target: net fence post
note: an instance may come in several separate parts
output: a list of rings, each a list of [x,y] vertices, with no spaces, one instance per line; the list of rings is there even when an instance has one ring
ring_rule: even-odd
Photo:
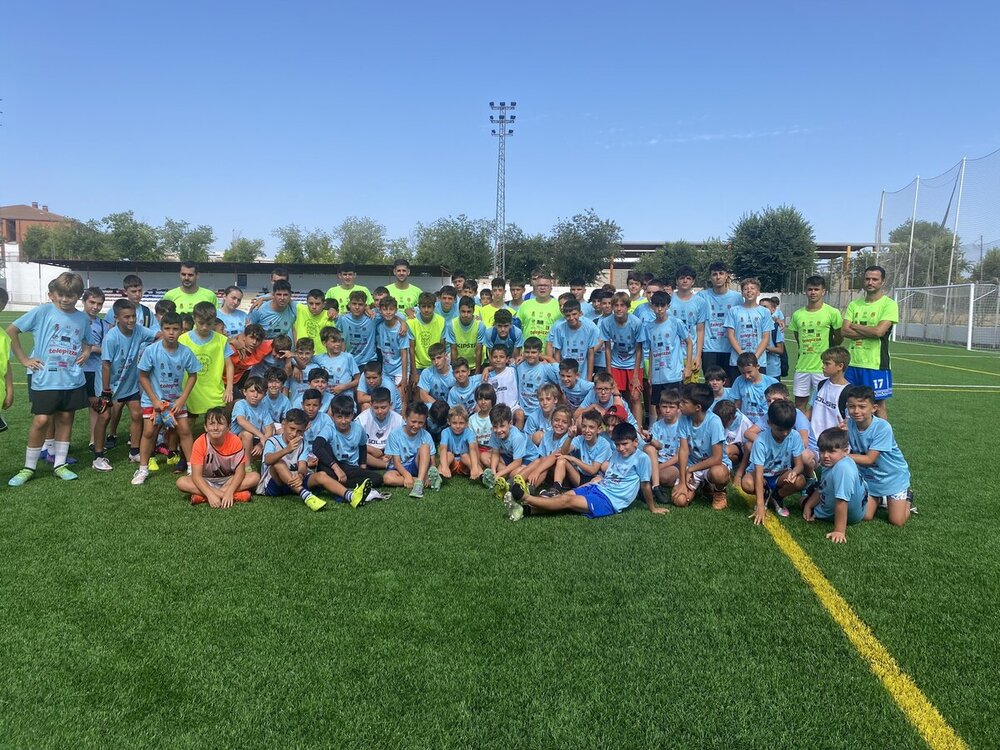
[[[911,282],[911,274],[913,255],[913,244],[919,192],[920,190],[920,176],[918,175],[915,181],[915,188],[913,206],[911,218],[911,224],[907,258],[907,265],[904,286],[908,288]]]
[[[968,323],[966,349],[970,352],[973,348],[974,307],[975,303],[975,283],[971,283],[969,289]]]

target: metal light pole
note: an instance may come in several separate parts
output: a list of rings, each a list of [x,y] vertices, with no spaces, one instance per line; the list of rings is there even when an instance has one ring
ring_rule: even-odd
[[[506,114],[516,108],[516,102],[512,101],[508,103],[502,101],[498,104],[490,101],[490,110],[498,112],[498,116],[490,115],[490,122],[498,127],[490,131],[492,135],[498,137],[497,193],[496,200],[495,239],[492,262],[494,272],[505,278],[505,249],[504,245],[506,224],[505,213],[505,138],[514,134],[513,126],[516,116]]]

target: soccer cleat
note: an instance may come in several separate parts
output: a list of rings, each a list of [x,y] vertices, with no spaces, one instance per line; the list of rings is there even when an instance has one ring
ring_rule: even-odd
[[[194,494],[190,496],[190,503],[193,505],[202,504],[207,502],[207,498],[205,496],[198,494]]]
[[[10,487],[18,487],[22,486],[34,476],[35,470],[27,468],[23,468],[7,482]]]
[[[410,492],[409,491],[409,496],[415,498],[423,498],[424,494],[424,483],[420,480],[414,480],[413,486]]]
[[[372,489],[370,480],[366,479],[360,483],[351,491],[349,504],[353,508],[357,508],[365,501],[367,496]]]
[[[494,473],[491,469],[487,468],[483,471],[481,479],[482,482],[487,489],[494,489],[496,481],[496,477]]]
[[[306,506],[312,511],[318,511],[325,507],[326,502],[317,496],[310,493],[304,500]]]
[[[131,480],[131,484],[136,486],[144,484],[147,479],[149,475],[149,470],[140,468],[135,471]]]
[[[506,492],[503,499],[508,520],[514,522],[521,520],[524,515],[524,509],[521,504],[514,500],[511,492]]]
[[[712,509],[719,511],[725,510],[728,506],[728,497],[725,488],[721,489],[713,489],[712,494]]]
[[[106,457],[103,456],[95,458],[92,463],[92,468],[97,471],[106,472],[111,471],[113,468],[109,460]]]
[[[151,472],[159,471],[160,468],[157,461],[155,457],[150,457],[148,464],[148,470]]]
[[[139,463],[140,459],[139,453],[132,453],[130,452],[128,456],[128,462]],[[149,460],[152,462],[152,458]]]
[[[655,502],[661,504],[669,504],[669,498],[665,495],[661,486],[657,486],[652,489],[652,494]]]
[[[54,468],[54,474],[59,478],[66,481],[76,480],[79,476],[67,467],[66,463]]]
[[[235,502],[239,502],[243,503],[251,501],[251,493],[247,490],[243,490],[235,492],[233,497]]]
[[[117,445],[117,435],[106,435],[105,446],[106,450],[113,450]]]
[[[181,460],[181,456],[177,453],[173,453],[167,457],[166,464],[169,466],[174,466],[179,464]]]
[[[427,479],[430,489],[436,491],[440,490],[442,483],[442,478],[438,469],[432,466],[428,470]]]
[[[531,489],[525,479],[520,475],[517,475],[513,478],[511,491],[513,496],[519,501],[525,496],[531,494]]]
[[[495,498],[502,501],[506,493],[510,491],[510,486],[508,480],[504,477],[496,477],[493,490]]]
[[[783,500],[778,492],[773,490],[768,493],[766,500],[766,504],[769,501],[774,507],[775,513],[780,517],[787,518],[790,514],[789,510],[785,507]]]

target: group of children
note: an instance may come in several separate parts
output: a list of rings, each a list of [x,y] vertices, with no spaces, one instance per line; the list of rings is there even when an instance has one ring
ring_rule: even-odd
[[[298,497],[313,511],[325,506],[324,494],[354,507],[388,497],[388,488],[400,487],[416,498],[459,475],[491,487],[513,521],[533,513],[569,510],[599,517],[623,511],[641,495],[650,512],[665,513],[668,502],[683,508],[703,490],[716,510],[727,507],[730,486],[754,500],[753,522],[763,523],[768,508],[787,516],[786,499],[801,492],[804,518],[832,520],[831,540],[844,542],[847,525],[873,516],[883,503],[893,524],[904,524],[910,511],[909,472],[888,422],[875,416],[872,389],[847,384],[848,350],[834,345],[821,353],[822,372],[804,409],[798,409],[770,363],[779,353],[782,321],[758,303],[759,283],[745,279],[737,300],[712,271],[711,299],[691,294],[694,272],[681,268],[674,283],[629,277],[627,293],[599,287],[584,301],[584,284],[577,279],[559,299],[551,297],[552,279],[539,269],[526,296],[524,284],[497,279],[484,291],[457,275],[435,295],[408,283],[409,265],[403,260],[393,264],[395,283],[370,291],[354,282],[354,268],[344,267],[337,288],[308,291],[305,304],[293,302],[288,276],[273,278],[272,290],[242,312],[243,292],[234,286],[223,291],[221,306],[177,293],[150,309],[142,304],[142,280],[130,274],[123,283],[125,293],[103,317],[104,294],[65,272],[50,283],[50,301],[19,317],[8,329],[10,350],[28,370],[32,418],[23,468],[8,483],[17,488],[32,479],[45,459],[60,479],[75,480],[68,448],[75,410],[89,409],[94,471],[109,472],[121,413],[128,412],[132,485],[144,485],[163,462],[180,474],[175,485],[194,502],[223,508],[257,495]],[[19,338],[25,331],[34,334],[34,350],[26,356]],[[5,409],[13,397],[10,367],[6,367]]]

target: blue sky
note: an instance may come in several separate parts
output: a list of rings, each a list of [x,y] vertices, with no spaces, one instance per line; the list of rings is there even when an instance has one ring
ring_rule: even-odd
[[[221,245],[236,231],[274,243],[269,231],[284,224],[331,228],[347,215],[372,216],[386,225],[392,237],[408,235],[416,224],[448,215],[494,217],[497,142],[489,135],[489,100],[518,101],[516,135],[507,142],[507,218],[529,231],[546,231],[559,219],[590,208],[622,225],[625,240],[701,239],[726,233],[744,211],[785,203],[798,207],[825,241],[871,240],[881,191],[945,171],[963,156],[978,157],[1000,147],[1000,103],[996,93],[998,5],[984,2],[921,2],[681,3],[298,3],[19,3],[7,11],[0,72],[0,203],[46,202],[53,211],[85,219],[129,209],[155,225],[166,216],[214,226]]]

